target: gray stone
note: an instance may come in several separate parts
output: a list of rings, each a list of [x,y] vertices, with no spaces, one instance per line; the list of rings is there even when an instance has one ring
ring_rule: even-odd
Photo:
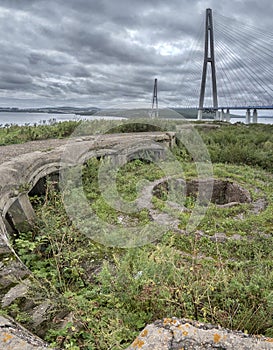
[[[17,259],[15,255],[13,256],[10,255],[2,260],[2,265],[0,269],[0,291],[1,293],[1,289],[5,289],[10,286],[11,287],[12,287],[16,284],[21,282],[25,277],[29,275],[29,270]]]
[[[8,306],[17,299],[20,298],[21,298],[27,294],[29,288],[30,282],[27,278],[26,280],[16,285],[10,289],[9,290],[4,296],[2,299],[2,307],[6,307]]]
[[[239,205],[241,203],[237,202],[229,202],[231,203],[222,204],[218,204],[217,207],[222,208],[228,208]]]
[[[231,240],[236,240],[237,241],[245,239],[242,235],[238,234],[235,234],[230,237],[228,238]]]
[[[226,195],[226,201],[227,203],[234,202],[245,203],[249,203],[252,201],[251,198],[250,194],[248,190],[243,188],[236,183],[227,182]]]
[[[32,327],[36,328],[44,322],[50,319],[50,310],[52,307],[52,302],[49,300],[45,300],[44,302],[37,306],[33,309],[31,314],[32,322]]]
[[[269,350],[273,349],[273,338],[264,338],[245,335],[244,333],[232,331],[216,326],[195,321],[183,319],[171,318],[166,318],[147,326],[127,349],[128,350],[134,350],[138,349],[147,350],[153,350],[157,349],[164,350],[179,350],[183,349],[192,350],[207,350],[211,349],[232,350]]]
[[[183,212],[187,212],[187,213],[191,211],[183,205],[181,205],[175,202],[170,201],[166,201],[166,204],[172,209],[179,211],[180,213]]]
[[[134,341],[131,346],[127,348],[127,350],[140,349],[144,350],[153,349],[168,350],[173,337],[171,332],[163,327],[158,327],[158,325],[152,324],[146,327]]]
[[[0,316],[0,349],[7,350],[50,350],[47,343],[32,334],[13,320]]]
[[[225,243],[227,240],[228,239],[225,233],[220,233],[221,232],[217,233],[214,233],[216,234],[210,237],[211,241],[221,243]]]
[[[150,210],[149,212],[153,220],[158,224],[169,227],[174,229],[178,227],[179,223],[179,221],[178,219],[174,219],[174,217],[166,213],[161,212],[154,210]]]
[[[252,207],[253,207],[251,211],[255,214],[257,214],[261,211],[265,210],[265,209],[267,206],[267,201],[263,198],[261,198],[256,201],[252,203]]]

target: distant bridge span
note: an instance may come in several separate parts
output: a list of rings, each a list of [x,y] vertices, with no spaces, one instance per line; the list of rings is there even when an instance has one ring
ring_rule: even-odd
[[[205,106],[203,109],[204,111],[209,110],[213,111],[226,110],[249,110],[247,109],[254,110],[273,110],[273,105],[265,106],[248,105],[246,106],[219,106],[218,108],[210,107],[206,108]]]
[[[210,112],[215,113],[215,120],[230,121],[231,117],[230,114],[230,110],[246,110],[246,115],[245,120],[246,124],[253,123],[257,123],[258,121],[258,110],[273,110],[273,105],[269,106],[261,106],[249,105],[247,106],[225,106],[216,108],[212,107],[207,108],[205,107],[200,111],[203,112]],[[198,119],[200,119],[200,114],[198,109]],[[250,112],[253,111],[252,113]]]

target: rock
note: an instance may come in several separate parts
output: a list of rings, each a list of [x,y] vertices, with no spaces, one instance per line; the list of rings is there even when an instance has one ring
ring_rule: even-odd
[[[179,221],[178,219],[174,219],[173,217],[166,213],[157,211],[158,210],[150,210],[149,212],[152,218],[156,223],[160,225],[169,227],[174,229],[178,227],[179,223]]]
[[[236,202],[243,203],[249,203],[252,201],[251,198],[249,191],[247,189],[243,188],[236,183],[232,182],[227,182],[226,191],[225,190],[226,199],[226,203]]]
[[[222,204],[218,204],[217,207],[222,208],[228,208],[239,205],[241,203],[237,202],[229,202],[231,203]]]
[[[127,349],[128,350],[152,350],[156,349],[161,350],[204,350],[208,349],[235,350],[268,350],[273,349],[273,339],[250,336],[241,332],[233,331],[209,324],[206,324],[191,320],[172,318],[166,318],[147,326]]]
[[[25,329],[14,321],[0,316],[0,349],[11,350],[50,350],[47,343],[32,334]]]
[[[215,233],[215,235],[210,237],[211,241],[215,242],[224,243],[226,242],[228,238],[227,237],[225,233]]]
[[[172,209],[179,211],[181,214],[181,212],[185,212],[189,213],[191,211],[183,205],[170,201],[166,201],[166,204]]]
[[[231,240],[239,241],[245,239],[242,235],[238,234],[235,234],[230,237],[228,238]]]
[[[252,212],[255,214],[257,214],[261,211],[265,210],[265,209],[267,206],[267,201],[263,198],[261,198],[256,201],[252,203],[252,207],[253,207],[251,211]]]
[[[50,313],[52,306],[52,302],[49,301],[51,300],[45,300],[43,303],[35,307],[32,311],[32,317],[33,327],[36,328],[40,325],[46,321],[49,321],[50,317]]]
[[[17,299],[20,298],[24,297],[28,291],[30,283],[30,282],[27,278],[26,280],[18,284],[13,287],[6,293],[2,299],[2,307],[6,307],[8,306]]]
[[[29,275],[29,271],[27,269],[20,261],[16,259],[16,256],[11,255],[2,260],[2,265],[0,268],[0,291],[1,293],[1,289],[5,289],[8,287],[12,287],[15,285],[14,284],[18,283],[27,276]]]
[[[139,349],[154,349],[167,350],[169,349],[169,345],[172,341],[172,332],[171,332],[163,327],[159,327],[155,324],[151,324],[146,327],[134,341],[130,347],[126,349],[128,350]]]

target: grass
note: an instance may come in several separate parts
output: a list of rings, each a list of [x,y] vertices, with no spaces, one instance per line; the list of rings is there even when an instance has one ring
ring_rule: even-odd
[[[273,219],[271,186],[273,181],[266,180],[266,172],[245,166],[215,165],[215,172],[225,178],[235,179],[255,192],[255,180],[261,185],[257,198],[266,196],[269,201],[268,207],[258,215],[251,214],[248,205],[243,204],[236,207],[221,209],[211,205],[196,233],[191,235],[180,235],[170,230],[156,243],[130,249],[122,249],[106,247],[91,240],[77,230],[69,220],[62,205],[61,194],[49,189],[45,199],[36,208],[38,219],[35,231],[20,235],[15,247],[23,261],[30,267],[37,279],[46,280],[51,289],[51,298],[59,302],[55,306],[57,313],[64,309],[72,315],[72,321],[61,329],[61,319],[55,318],[55,323],[47,330],[46,338],[52,345],[72,349],[125,349],[145,325],[159,318],[176,316],[195,319],[250,333],[273,336],[273,309],[272,300],[273,280],[272,225]],[[142,163],[138,160],[131,163],[121,170],[118,180],[119,188],[125,198],[130,200],[135,198],[134,190],[136,181],[147,174],[150,180],[161,176],[160,171],[156,172],[153,164]],[[90,183],[91,202],[101,201],[100,192],[93,181],[96,173],[90,162],[85,169],[86,183]],[[209,237],[218,232],[225,232],[228,237],[240,233],[242,240],[229,240],[223,244],[212,242]],[[107,204],[102,201],[100,206],[95,206],[99,213],[108,212]],[[239,179],[238,175],[248,170],[246,179]],[[238,219],[239,213],[245,216],[243,220]],[[198,235],[200,231],[206,234],[202,237]],[[262,237],[264,233],[270,234],[267,238]],[[127,185],[133,178],[132,187]],[[181,226],[186,221],[181,217]],[[110,214],[108,220],[113,220]],[[92,186],[97,188],[95,193]]]
[[[273,338],[273,237],[272,233],[273,219],[273,183],[271,157],[272,128],[268,126],[222,126],[219,130],[199,131],[207,145],[214,164],[214,177],[235,181],[248,190],[254,200],[265,199],[268,207],[258,213],[252,212],[250,203],[224,208],[211,204],[195,232],[188,234],[178,233],[170,228],[154,242],[141,247],[129,248],[107,247],[92,240],[82,233],[67,216],[63,203],[62,193],[57,192],[49,182],[46,196],[32,198],[37,215],[34,231],[21,233],[14,246],[20,257],[33,272],[35,279],[32,288],[39,288],[40,283],[46,286],[54,306],[55,321],[47,324],[45,339],[53,345],[72,350],[95,349],[125,349],[147,324],[164,317],[183,317],[211,323],[250,334],[261,334]],[[131,201],[136,199],[139,181],[153,181],[164,176],[160,167],[153,163],[135,160],[122,167],[116,175],[117,189],[124,200]],[[93,210],[105,221],[117,225],[123,213],[111,208],[103,196],[98,183],[98,173],[102,160],[92,159],[83,167],[83,188]],[[158,210],[171,213],[179,222],[179,226],[183,231],[195,203],[193,198],[188,198],[185,204],[189,212],[170,211],[160,198],[152,198]],[[183,168],[185,178],[196,178],[196,169],[183,145],[173,151]],[[128,214],[126,224],[142,224],[150,220],[146,210],[142,212]],[[12,306],[11,314],[19,319],[23,324],[28,325],[26,318],[17,307]],[[222,232],[228,237],[225,243],[214,242],[210,237]],[[246,145],[240,156],[231,156],[242,144],[244,139]],[[69,321],[63,324],[64,313],[69,314]],[[253,153],[252,157],[244,163],[243,157]],[[241,240],[231,239],[235,234],[241,236]],[[41,300],[46,296],[41,293]]]

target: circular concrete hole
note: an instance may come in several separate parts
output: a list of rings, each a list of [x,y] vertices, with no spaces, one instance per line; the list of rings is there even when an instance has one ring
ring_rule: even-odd
[[[166,200],[166,198],[171,192],[177,197],[181,196],[185,198],[186,197],[191,197],[196,199],[199,194],[199,198],[207,198],[206,193],[199,193],[199,186],[206,189],[206,180],[199,180],[195,179],[186,181],[182,179],[174,179],[168,180],[164,179],[161,183],[155,185],[153,189],[153,195],[162,200]],[[211,198],[211,202],[218,205],[223,205],[236,202],[237,203],[248,203],[252,202],[252,200],[249,191],[242,187],[238,184],[229,180],[213,179],[213,188]],[[207,181],[209,187],[211,182]]]

